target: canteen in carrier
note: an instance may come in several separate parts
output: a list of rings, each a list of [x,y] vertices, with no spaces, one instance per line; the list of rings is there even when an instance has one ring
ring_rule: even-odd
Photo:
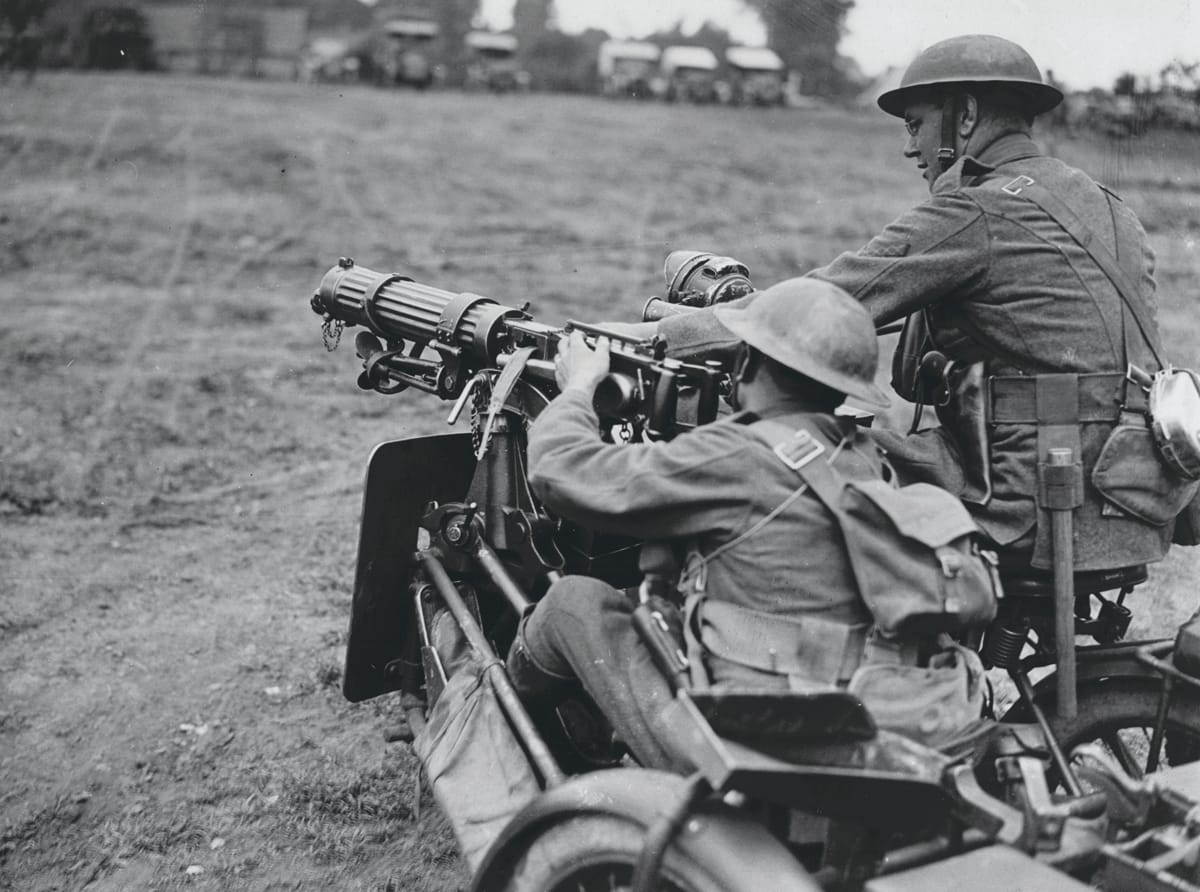
[[[1169,366],[1154,375],[1149,390],[1149,409],[1152,431],[1161,456],[1167,465],[1183,477],[1191,480],[1200,479],[1200,377],[1191,369],[1178,369]]]

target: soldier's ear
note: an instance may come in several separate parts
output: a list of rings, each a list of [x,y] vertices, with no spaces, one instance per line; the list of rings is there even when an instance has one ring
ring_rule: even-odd
[[[959,113],[958,128],[959,135],[964,138],[970,137],[979,124],[980,107],[977,97],[970,93],[965,93],[957,109]]]

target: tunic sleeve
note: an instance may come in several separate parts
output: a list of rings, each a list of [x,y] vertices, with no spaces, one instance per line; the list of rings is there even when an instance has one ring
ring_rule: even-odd
[[[980,207],[961,191],[932,197],[895,220],[859,251],[843,253],[831,263],[807,274],[840,286],[866,306],[877,325],[885,324],[945,298],[969,284],[986,277],[990,247],[987,221]]]
[[[602,442],[589,395],[570,391],[556,399],[537,419],[529,434],[530,482],[535,492],[549,508],[571,520],[601,532],[619,532],[642,538],[677,538],[737,525],[748,510],[745,468],[754,466],[743,453],[757,445],[747,437],[739,437],[734,424],[718,422],[696,429],[669,442],[641,444],[613,444]]]

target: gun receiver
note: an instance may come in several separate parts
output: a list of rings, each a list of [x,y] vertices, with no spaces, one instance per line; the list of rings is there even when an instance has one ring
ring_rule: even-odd
[[[482,294],[447,292],[396,273],[383,273],[357,265],[345,257],[325,274],[311,301],[312,309],[334,327],[360,325],[366,329],[355,337],[355,349],[364,366],[357,382],[361,388],[391,394],[413,387],[451,401],[460,398],[470,382],[482,376],[499,378],[503,374],[535,386],[546,399],[557,394],[553,361],[560,338],[577,329],[593,344],[598,337],[609,337],[612,371],[597,388],[593,404],[603,424],[631,424],[635,438],[668,439],[680,431],[715,419],[726,376],[719,363],[691,364],[665,358],[666,344],[659,339],[641,340],[594,325],[572,321],[560,329],[535,322],[525,306],[510,307]]]

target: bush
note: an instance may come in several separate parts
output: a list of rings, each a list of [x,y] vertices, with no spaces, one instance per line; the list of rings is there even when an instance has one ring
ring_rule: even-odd
[[[150,33],[147,20],[141,12],[132,6],[95,7],[87,13],[82,23],[80,37],[84,67],[110,70],[128,68],[139,70],[148,70],[155,67]]]

